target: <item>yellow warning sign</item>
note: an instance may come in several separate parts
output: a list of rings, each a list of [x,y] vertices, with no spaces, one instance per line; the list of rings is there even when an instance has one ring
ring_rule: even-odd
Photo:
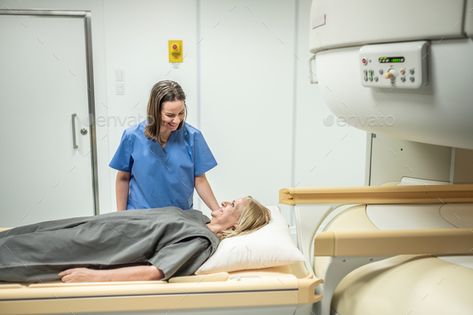
[[[169,62],[172,63],[182,63],[183,61],[183,45],[182,40],[169,40],[168,43],[168,50]]]

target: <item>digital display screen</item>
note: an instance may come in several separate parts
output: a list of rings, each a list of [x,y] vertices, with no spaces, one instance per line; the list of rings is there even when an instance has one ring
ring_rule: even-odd
[[[405,58],[401,56],[398,56],[394,57],[379,57],[378,60],[381,63],[403,63],[405,60]]]

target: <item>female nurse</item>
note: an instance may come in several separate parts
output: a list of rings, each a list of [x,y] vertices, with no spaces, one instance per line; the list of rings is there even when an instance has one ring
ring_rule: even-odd
[[[118,171],[116,178],[116,198],[118,211],[173,206],[183,209],[190,209],[193,205],[193,188],[213,213],[220,208],[205,174],[209,170],[215,167],[217,163],[200,131],[185,122],[186,113],[185,94],[180,85],[174,81],[166,80],[155,84],[151,91],[147,111],[147,120],[125,130],[118,148],[109,165]]]

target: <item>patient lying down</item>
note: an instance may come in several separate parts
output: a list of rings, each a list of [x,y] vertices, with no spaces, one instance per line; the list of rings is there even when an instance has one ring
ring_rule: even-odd
[[[224,202],[220,211],[210,220],[198,210],[183,210],[172,207],[156,209],[125,211],[95,216],[49,221],[15,228],[0,233],[0,281],[17,282],[36,282],[60,280],[67,282],[154,280],[166,280],[173,276],[191,275],[214,253],[221,239],[256,230],[268,223],[270,219],[270,211],[249,196],[232,202]]]

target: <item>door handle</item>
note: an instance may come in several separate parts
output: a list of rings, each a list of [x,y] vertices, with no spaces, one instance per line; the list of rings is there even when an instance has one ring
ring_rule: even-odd
[[[314,56],[313,54],[309,60],[309,71],[310,83],[313,84],[318,84],[318,80],[316,76],[314,79],[314,74],[313,67],[312,67],[316,58],[316,57],[315,53]]]
[[[77,143],[76,132],[76,122],[77,114],[75,113],[71,115],[72,127],[73,146],[73,149],[78,149],[79,147]]]

